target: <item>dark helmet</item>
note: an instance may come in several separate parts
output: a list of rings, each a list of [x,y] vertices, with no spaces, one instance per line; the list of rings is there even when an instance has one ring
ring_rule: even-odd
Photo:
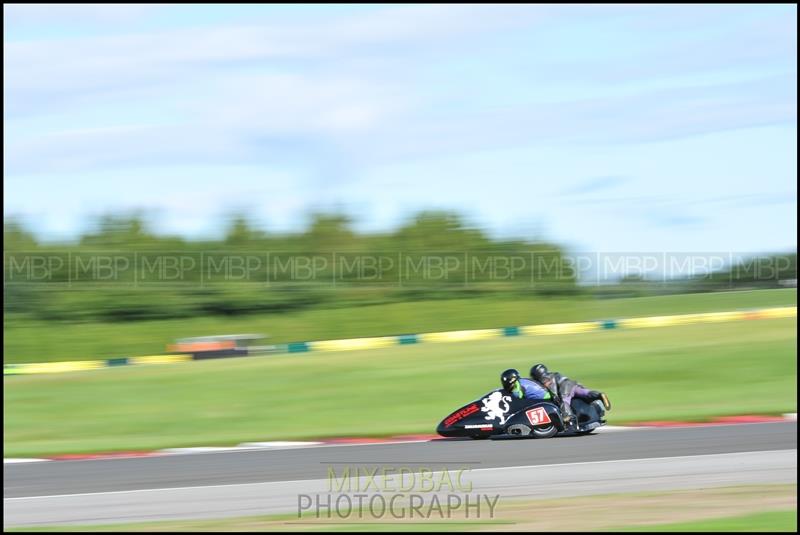
[[[546,366],[540,363],[541,364],[535,364],[530,370],[530,376],[535,380],[541,382],[544,376],[548,374],[548,370]]]
[[[501,382],[503,387],[506,391],[511,392],[519,380],[520,376],[518,371],[515,369],[508,369],[501,374]]]

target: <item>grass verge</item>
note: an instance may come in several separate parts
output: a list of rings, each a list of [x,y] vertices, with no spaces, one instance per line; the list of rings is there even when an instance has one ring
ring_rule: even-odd
[[[710,293],[624,299],[554,298],[484,298],[411,302],[381,305],[309,310],[294,313],[230,317],[207,317],[192,319],[110,323],[61,323],[37,321],[11,314],[4,315],[4,363],[41,362],[63,360],[88,360],[163,353],[166,346],[178,338],[219,334],[256,333],[272,335],[268,343],[276,343],[453,330],[488,328],[654,315],[721,311],[748,308],[797,305],[797,292],[793,289]]]
[[[790,318],[534,337],[522,336],[464,343],[426,344],[337,353],[314,353],[102,369],[90,372],[4,377],[4,453],[5,457],[188,446],[234,445],[246,441],[309,439],[332,436],[375,436],[433,432],[437,423],[452,410],[497,386],[499,371],[512,366],[526,373],[532,363],[542,361],[591,387],[607,391],[614,406],[608,417],[611,424],[658,419],[700,419],[722,415],[796,412],[796,321]]]
[[[659,532],[797,532],[797,509],[781,511],[774,511],[706,520],[678,523],[674,523],[652,526],[646,525],[629,528],[624,527],[614,531]]]

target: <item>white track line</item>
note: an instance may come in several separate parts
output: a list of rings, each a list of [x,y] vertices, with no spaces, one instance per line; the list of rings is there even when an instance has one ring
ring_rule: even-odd
[[[239,450],[239,446],[235,446],[231,447],[196,447],[174,448],[170,448],[159,450],[154,453],[167,454],[187,454],[206,453],[227,452]]]
[[[239,444],[237,447],[244,448],[260,448],[283,447],[293,447],[314,446],[322,444],[324,442],[312,441],[270,441],[266,442],[248,442]]]
[[[715,456],[733,456],[748,455],[756,453],[766,454],[768,453],[791,452],[796,452],[796,449],[786,449],[782,450],[772,450],[736,452],[720,454],[716,453],[693,455],[673,456],[649,458],[636,458],[598,461],[591,461],[564,463],[560,463],[541,465],[519,465],[502,467],[474,469],[470,470],[476,472],[490,470],[497,470],[520,469],[543,467],[569,466],[590,465],[629,462],[638,462],[668,460],[690,459],[693,458]]]
[[[243,487],[257,485],[261,485],[265,482],[258,482],[254,483],[241,483],[218,485],[195,486],[139,489],[133,490],[81,493],[53,495],[33,496],[4,498],[4,502],[8,501],[29,500],[49,498],[64,498],[84,496],[91,496],[112,495],[149,492],[164,491],[175,491],[199,489],[224,488],[233,487]],[[294,483],[308,480],[293,480],[291,481],[282,481],[279,483]]]
[[[652,427],[646,426],[610,426],[606,425],[598,428],[594,430],[594,433],[603,433],[612,432],[627,431],[643,429],[652,429]]]
[[[277,449],[295,449],[315,446],[324,444],[321,442],[301,442],[279,441],[273,441],[271,442],[254,442],[242,443],[236,446],[187,447],[183,448],[169,448],[158,450],[154,453],[163,454],[187,454],[210,453],[238,451],[264,450]]]
[[[36,458],[4,458],[4,464],[24,463],[39,462],[50,461],[50,459]]]
[[[771,450],[740,452],[721,454],[717,453],[667,457],[642,458],[566,463],[559,463],[536,465],[512,466],[476,469],[470,470],[474,472],[542,468],[540,469],[564,466],[597,465],[615,463],[638,462],[719,457],[727,457],[758,454],[793,452],[796,457],[797,450],[782,450]],[[131,494],[161,491],[177,491],[218,488],[241,487],[260,485],[267,483],[280,483],[284,484],[313,481],[314,480],[296,480],[272,482],[241,483],[218,485],[208,485],[180,487],[137,489],[133,490],[97,492],[69,494],[32,496],[4,498],[4,502],[9,501],[34,500],[39,499],[110,495]],[[432,475],[440,474],[444,472],[433,472]]]

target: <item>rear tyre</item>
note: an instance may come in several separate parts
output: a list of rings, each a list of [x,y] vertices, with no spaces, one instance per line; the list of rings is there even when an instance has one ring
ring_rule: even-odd
[[[490,435],[471,435],[470,438],[474,440],[479,440],[488,439]]]
[[[532,428],[531,435],[535,438],[549,438],[553,436],[557,433],[557,429],[554,424],[549,424],[551,425],[536,428]]]

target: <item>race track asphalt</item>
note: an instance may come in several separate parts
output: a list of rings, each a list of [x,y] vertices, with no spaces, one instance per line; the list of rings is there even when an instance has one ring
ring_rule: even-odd
[[[184,518],[207,518],[289,512],[297,507],[299,493],[330,492],[328,476],[331,470],[338,474],[348,467],[443,471],[467,469],[478,492],[503,492],[503,496],[522,498],[757,483],[796,483],[797,422],[771,423],[629,430],[541,440],[439,440],[409,443],[265,449],[151,457],[14,464],[4,466],[4,527],[73,523],[82,524]]]

